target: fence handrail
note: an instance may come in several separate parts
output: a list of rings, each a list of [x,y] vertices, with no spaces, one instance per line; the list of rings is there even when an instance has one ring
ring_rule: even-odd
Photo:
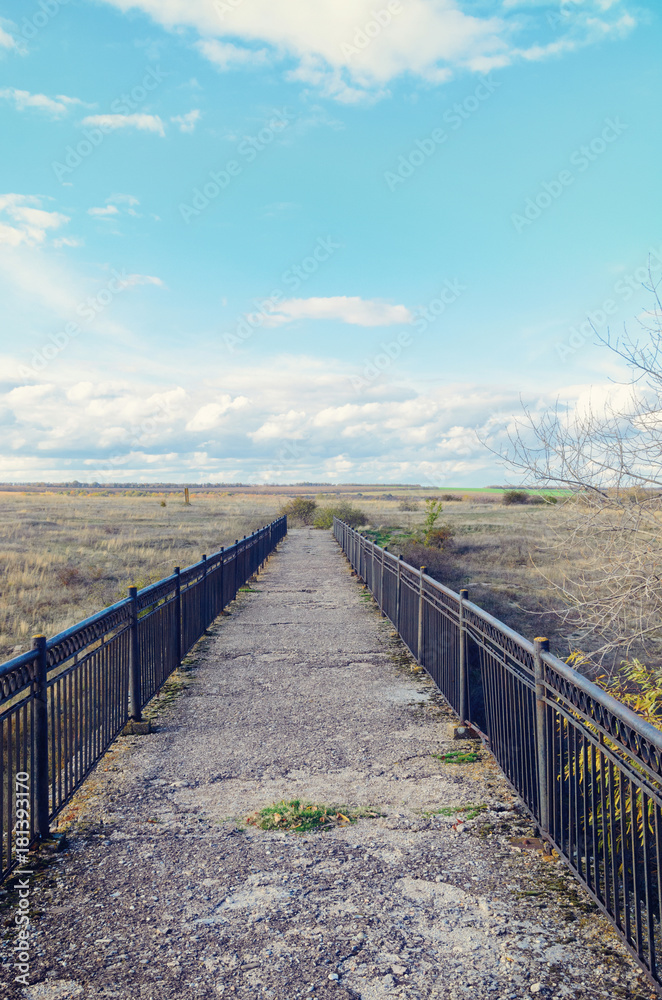
[[[542,652],[542,659],[560,675],[572,683],[583,692],[655,746],[662,753],[662,731],[645,720],[624,704],[574,669],[554,654],[547,652]]]
[[[51,650],[84,630],[101,622],[106,618],[110,617],[116,612],[130,605],[130,598],[127,597],[101,610],[47,639],[46,646],[47,650]]]
[[[332,532],[357,575],[365,584],[418,663],[425,668],[459,719],[477,729],[547,842],[552,845],[609,919],[637,962],[659,990],[662,986],[662,892],[662,732],[551,652],[541,639],[534,643],[468,600],[467,591],[460,594],[373,542],[335,517]]]
[[[36,655],[34,650],[30,649],[5,662],[0,665],[0,679],[25,666],[27,666],[34,662]]]

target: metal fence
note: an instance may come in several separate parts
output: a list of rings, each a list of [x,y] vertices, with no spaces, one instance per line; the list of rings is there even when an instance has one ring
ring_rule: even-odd
[[[520,795],[542,835],[558,852],[610,920],[643,969],[658,987],[662,984],[661,948],[662,860],[662,733],[549,652],[547,640],[529,641],[470,602],[467,591],[456,593],[334,518],[333,532],[356,574],[365,582],[384,615],[390,619],[413,656],[427,671],[460,719],[478,729],[515,791]]]
[[[130,718],[140,720],[141,710],[225,606],[235,597],[239,588],[258,570],[288,530],[285,516],[192,566],[139,591],[131,587],[128,597],[50,639],[36,637],[33,649],[0,665],[0,828],[1,834],[0,879],[4,878],[21,857],[22,852],[40,836],[48,836],[49,821],[57,815]]]

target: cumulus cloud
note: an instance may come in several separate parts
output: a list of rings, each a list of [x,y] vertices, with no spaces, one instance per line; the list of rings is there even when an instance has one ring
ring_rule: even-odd
[[[59,118],[68,112],[73,106],[84,105],[84,101],[64,95],[58,95],[52,98],[40,93],[32,93],[12,87],[0,89],[0,99],[6,100],[13,104],[17,111],[22,111],[29,109],[34,109],[45,113],[55,118]]]
[[[26,382],[18,365],[1,360],[13,383],[0,392],[0,434],[15,458],[0,468],[6,479],[78,478],[90,481],[197,478],[217,481],[406,481],[481,486],[504,477],[475,432],[499,437],[521,412],[518,387],[450,383],[433,386],[400,380],[395,366],[390,378],[387,372],[379,391],[356,392],[351,382],[352,367],[343,361],[298,356],[279,357],[261,365],[227,366],[200,378],[199,366],[170,373],[172,381],[155,392],[153,384],[142,381],[142,360],[134,350],[133,374],[110,381],[103,374],[103,360],[83,361],[73,354],[59,368],[55,363]],[[537,413],[554,402],[534,386],[525,396]],[[573,404],[581,398],[587,387],[570,386],[560,391]],[[168,369],[160,369],[160,378],[167,384]]]
[[[367,327],[391,325],[401,323],[412,323],[413,316],[409,309],[402,305],[391,305],[378,300],[364,300],[359,297],[337,296],[339,297],[316,297],[305,299],[289,299],[278,305],[273,312],[267,313],[263,318],[264,326],[278,326],[302,319],[335,319],[349,324]]]
[[[164,124],[159,116],[145,113],[135,113],[130,115],[116,114],[101,114],[86,116],[83,120],[83,125],[100,127],[112,130],[123,129],[135,129],[155,133],[165,138]]]
[[[43,199],[38,196],[9,193],[0,196],[0,243],[14,247],[22,245],[34,246],[42,244],[46,241],[47,232],[60,227],[69,221],[69,217],[55,211],[48,211],[41,208]],[[11,222],[3,221],[2,215]]]
[[[217,428],[221,423],[222,417],[232,410],[241,409],[251,404],[247,396],[239,396],[234,399],[229,395],[223,395],[218,402],[208,403],[199,408],[193,417],[187,423],[185,429],[194,432],[207,431]]]
[[[408,75],[437,86],[461,70],[484,73],[522,59],[541,60],[611,37],[620,38],[636,25],[633,0],[584,0],[567,19],[560,16],[554,26],[557,37],[550,44],[548,11],[536,0],[518,0],[517,4],[477,4],[472,0],[391,0],[315,0],[255,0],[239,4],[213,0],[105,0],[123,12],[139,8],[168,29],[194,28],[199,34],[198,51],[222,70],[247,69],[286,61],[285,74],[341,102],[349,103],[381,97],[396,78]]]

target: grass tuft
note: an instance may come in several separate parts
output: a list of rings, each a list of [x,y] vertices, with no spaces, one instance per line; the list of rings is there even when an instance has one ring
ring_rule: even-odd
[[[473,763],[477,762],[480,758],[477,752],[473,750],[458,750],[448,752],[441,754],[432,754],[432,756],[446,763],[458,764]]]
[[[246,818],[246,823],[264,830],[276,830],[303,833],[315,830],[322,830],[347,826],[362,818],[376,818],[383,815],[376,810],[358,809],[349,809],[345,806],[316,804],[294,800],[287,802],[283,800],[253,813]]]
[[[473,820],[482,812],[486,811],[487,807],[485,804],[471,804],[473,805],[445,806],[423,812],[423,815],[427,817],[437,816],[452,817],[463,813],[465,820]]]

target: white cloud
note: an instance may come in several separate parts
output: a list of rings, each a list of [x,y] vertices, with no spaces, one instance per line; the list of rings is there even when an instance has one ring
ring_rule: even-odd
[[[276,439],[300,439],[305,436],[306,412],[291,409],[285,413],[276,414],[265,421],[257,430],[248,432],[248,436],[257,442],[261,442]]]
[[[220,424],[223,416],[232,410],[241,409],[249,405],[249,399],[244,396],[239,396],[234,399],[229,395],[222,395],[219,402],[209,403],[200,407],[192,419],[186,424],[185,429],[194,432],[207,431],[217,428]]]
[[[125,204],[131,206],[136,206],[140,204],[139,200],[136,196],[121,193],[117,193],[110,196],[107,200],[108,203],[117,204]]]
[[[538,0],[525,0],[515,9],[507,4],[477,4],[472,0],[402,0],[389,3],[363,0],[261,0],[232,4],[195,0],[105,0],[113,6],[127,12],[138,7],[171,31],[192,26],[200,36],[198,47],[203,55],[224,71],[262,66],[288,60],[285,70],[289,78],[300,81],[341,102],[351,103],[384,95],[391,81],[408,74],[434,86],[444,82],[458,71],[468,70],[479,73],[523,59],[545,59],[609,37],[621,37],[633,28],[636,20],[629,8],[631,0],[585,0],[564,23],[556,24],[557,41],[546,44],[550,25]]]
[[[359,297],[338,296],[323,298],[293,299],[287,300],[277,306],[274,312],[270,312],[264,316],[264,326],[279,326],[299,319],[335,319],[349,324],[369,327],[412,322],[413,316],[409,309],[402,305],[391,305],[378,300],[364,300]]]
[[[126,128],[152,132],[161,136],[165,136],[164,124],[159,116],[145,113],[135,113],[130,115],[114,114],[102,114],[86,116],[83,120],[83,125],[96,126],[113,130]]]
[[[139,218],[140,214],[134,207],[140,204],[139,199],[131,195],[120,193],[116,193],[107,198],[105,206],[94,206],[88,209],[87,213],[93,217],[103,220],[110,221],[115,221],[118,216],[125,214],[134,217]]]
[[[455,485],[480,485],[504,477],[476,438],[475,427],[500,434],[520,409],[518,389],[498,386],[440,385],[432,389],[409,385],[404,399],[387,383],[381,399],[360,398],[350,385],[348,368],[342,362],[290,356],[242,369],[225,369],[218,379],[221,390],[191,367],[184,382],[156,392],[141,382],[138,358],[134,376],[110,382],[100,373],[101,362],[54,367],[32,384],[20,384],[0,398],[0,434],[11,439],[15,458],[0,468],[19,468],[25,460],[34,471],[31,477],[24,467],[18,478],[80,478],[95,480],[199,478],[205,480],[282,481],[321,478],[360,481],[445,482],[457,474]],[[86,455],[74,465],[86,475],[72,475],[72,451]],[[536,390],[533,396],[539,409],[552,401]],[[582,396],[583,386],[568,389],[572,401]],[[38,474],[37,469],[60,469],[58,476]]]
[[[0,435],[10,443],[12,458],[0,458],[0,472],[5,478],[26,479],[144,480],[291,481],[306,479],[418,482],[456,485],[484,485],[507,476],[478,442],[475,430],[500,436],[520,411],[519,389],[539,412],[553,403],[556,394],[542,394],[534,381],[531,388],[457,384],[423,385],[398,383],[398,370],[382,385],[380,396],[356,393],[350,382],[351,368],[343,361],[296,356],[271,359],[268,363],[224,368],[201,379],[198,364],[178,372],[159,369],[163,387],[159,392],[140,376],[144,360],[133,350],[134,367],[120,379],[106,380],[102,358],[85,361],[74,353],[59,367],[55,364],[28,383],[18,381],[21,365],[2,357],[2,367],[16,382],[0,398]],[[568,386],[559,393],[573,405],[585,397],[585,386]]]
[[[18,111],[23,111],[32,108],[46,113],[56,118],[66,114],[73,106],[85,104],[81,100],[63,95],[58,95],[54,98],[38,93],[31,93],[27,91],[10,87],[0,89],[0,98],[12,102]]]
[[[202,54],[222,71],[248,67],[257,67],[266,65],[270,60],[266,49],[255,50],[215,40],[199,41],[197,47]]]
[[[56,229],[68,222],[70,217],[58,212],[41,209],[42,199],[38,196],[9,193],[0,196],[0,244],[17,247],[23,244],[31,246],[44,244],[48,230]],[[11,220],[11,224],[1,220],[3,214]]]
[[[131,287],[141,285],[155,285],[159,287],[165,287],[164,283],[160,278],[153,276],[138,274],[131,274],[122,279],[125,287]]]
[[[172,116],[170,120],[176,124],[178,124],[181,132],[188,133],[192,133],[201,117],[201,111],[198,109],[192,109],[191,111],[181,116]]]
[[[84,245],[84,241],[82,239],[75,237],[61,237],[53,240],[53,245],[55,248],[68,247],[79,247]]]
[[[0,49],[13,49],[18,48],[16,39],[1,27],[0,28]]]
[[[89,215],[96,217],[106,217],[119,214],[119,210],[116,205],[110,204],[103,207],[92,207],[87,210]]]

